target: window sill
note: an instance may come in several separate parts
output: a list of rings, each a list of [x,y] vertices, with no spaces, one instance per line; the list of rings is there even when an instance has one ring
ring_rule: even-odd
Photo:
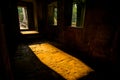
[[[21,31],[21,34],[39,34],[39,32],[34,30],[35,31]]]
[[[69,27],[76,28],[84,28],[82,26],[76,27],[78,26],[71,26]]]

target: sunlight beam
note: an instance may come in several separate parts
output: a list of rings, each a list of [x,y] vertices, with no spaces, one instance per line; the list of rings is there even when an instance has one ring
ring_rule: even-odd
[[[29,46],[37,57],[38,57],[38,59],[50,68],[58,73],[66,79],[69,80],[76,80],[86,76],[91,72],[95,71],[92,69],[80,60],[66,53],[59,49],[48,43],[43,43],[41,44],[37,44],[29,45]]]

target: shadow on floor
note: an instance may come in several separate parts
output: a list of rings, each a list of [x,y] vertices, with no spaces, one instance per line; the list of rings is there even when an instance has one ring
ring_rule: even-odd
[[[28,46],[28,44],[30,44],[46,42],[47,41],[36,41],[38,42],[34,42],[28,43],[28,42],[24,44],[23,43],[19,45],[14,58],[14,62],[15,66],[14,68],[15,70],[14,69],[15,73],[14,71],[15,76],[15,80],[66,80],[63,77],[54,71],[52,70],[48,67],[38,60],[38,59],[31,50]],[[87,64],[95,70],[95,73],[92,74],[79,80],[108,80],[110,79],[115,80],[117,79],[116,75],[118,71],[112,69],[115,69],[110,65],[113,65],[105,61],[104,62],[98,61],[100,60],[90,58],[90,57],[79,54],[76,53],[81,53],[81,52],[66,48],[65,46],[54,42],[49,42],[52,44],[62,50],[77,58],[82,60]]]
[[[52,70],[37,59],[37,58],[27,45],[21,44],[20,46],[19,44],[15,57],[14,56],[15,69],[14,67],[15,71],[15,80],[65,80],[64,78],[54,71]]]

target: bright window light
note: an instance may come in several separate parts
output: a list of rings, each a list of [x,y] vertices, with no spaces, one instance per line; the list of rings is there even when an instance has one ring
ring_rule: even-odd
[[[26,7],[20,7],[19,5],[18,10],[19,22],[20,30],[27,29],[28,29],[28,22],[27,9]]]

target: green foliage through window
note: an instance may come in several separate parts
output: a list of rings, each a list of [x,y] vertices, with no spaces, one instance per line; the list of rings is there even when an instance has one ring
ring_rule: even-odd
[[[77,20],[77,4],[73,4],[72,15],[72,26],[76,26]]]
[[[57,25],[57,8],[54,8],[54,25]]]
[[[82,28],[84,23],[85,11],[85,0],[73,0],[72,9],[72,15],[71,26],[73,27],[77,27]]]
[[[19,19],[20,23],[23,19],[23,16],[22,7],[18,7]]]
[[[20,7],[19,5],[18,9],[18,13],[19,19],[20,29],[28,29],[28,22],[27,15],[27,11],[26,7]]]

